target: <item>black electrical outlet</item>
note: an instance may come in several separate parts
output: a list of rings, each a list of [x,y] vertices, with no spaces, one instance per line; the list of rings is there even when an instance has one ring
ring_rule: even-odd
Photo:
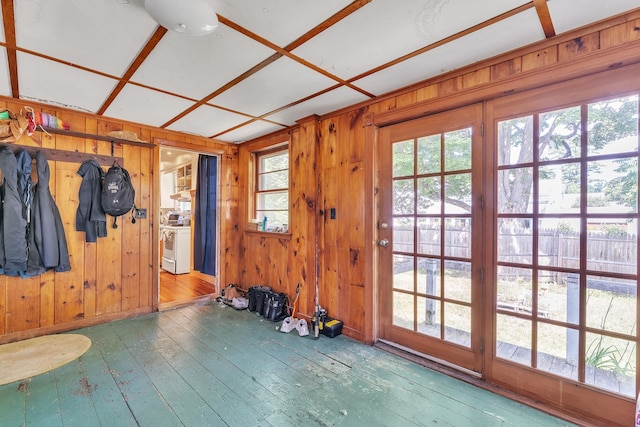
[[[330,219],[336,219],[336,208],[330,208]]]
[[[143,218],[141,219],[147,218],[147,209],[136,209],[136,210],[135,214],[136,218]]]

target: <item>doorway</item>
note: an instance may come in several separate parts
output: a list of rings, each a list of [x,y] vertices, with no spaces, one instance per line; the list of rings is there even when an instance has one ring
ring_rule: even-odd
[[[163,310],[190,303],[209,299],[217,292],[217,277],[199,272],[193,269],[194,214],[196,205],[195,193],[199,152],[169,147],[160,147],[160,187],[159,238],[160,268],[159,309]]]
[[[381,199],[378,243],[380,266],[379,307],[379,330],[381,339],[413,350],[477,374],[482,372],[482,303],[481,234],[481,137],[482,105],[473,105],[419,119],[381,128],[379,136],[380,183]]]

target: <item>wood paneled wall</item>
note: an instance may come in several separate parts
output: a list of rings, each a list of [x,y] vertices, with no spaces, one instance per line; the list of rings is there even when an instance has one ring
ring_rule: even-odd
[[[158,208],[159,181],[155,174],[159,160],[159,143],[206,152],[219,153],[221,161],[221,196],[220,235],[221,254],[227,257],[220,260],[221,271],[219,277],[224,281],[230,264],[234,264],[239,244],[237,233],[230,232],[237,224],[237,173],[238,167],[237,146],[213,142],[207,139],[72,111],[65,109],[7,98],[0,98],[0,108],[7,108],[18,114],[26,106],[54,115],[70,125],[72,131],[94,135],[106,135],[109,131],[124,130],[135,132],[140,139],[157,145],[141,146],[115,143],[114,155],[130,173],[136,192],[136,207],[147,209],[147,219],[139,219],[132,225],[129,216],[118,218],[118,229],[112,229],[108,218],[108,235],[94,243],[85,243],[85,233],[75,231],[75,215],[78,204],[78,193],[81,177],[77,174],[81,161],[49,161],[51,173],[50,188],[61,214],[70,254],[71,271],[60,273],[51,271],[39,276],[25,279],[0,275],[0,343],[58,331],[67,330],[148,312],[158,308],[158,236],[156,220]],[[50,135],[37,131],[31,138],[23,138],[14,144],[83,153],[93,156],[111,156],[111,142],[64,135]],[[238,271],[234,266],[231,273]]]
[[[640,11],[635,11],[584,29],[578,30],[426,81],[377,99],[322,117],[303,121],[289,130],[292,163],[290,172],[291,204],[291,239],[261,233],[244,231],[241,239],[239,274],[242,287],[264,283],[293,296],[298,280],[303,283],[300,307],[301,315],[312,316],[316,267],[320,293],[320,302],[330,315],[343,321],[345,334],[369,343],[375,338],[375,242],[376,237],[375,210],[375,130],[377,126],[398,122],[512,93],[640,62]],[[240,146],[240,165],[241,199],[250,196],[251,152],[267,148],[282,141],[282,133],[246,143]],[[239,223],[243,231],[250,216],[247,202],[241,202]],[[333,207],[336,211],[336,220],[330,219],[328,212]],[[317,265],[314,264],[317,243]]]

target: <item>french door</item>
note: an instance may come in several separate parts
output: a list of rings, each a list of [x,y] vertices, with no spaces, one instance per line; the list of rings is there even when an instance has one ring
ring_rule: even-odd
[[[474,105],[379,129],[379,154],[380,216],[378,221],[380,338],[475,372],[481,372],[482,324],[482,267],[479,261],[482,257],[481,136],[482,105]]]
[[[640,119],[640,64],[498,98],[487,102],[378,128],[378,276],[379,338],[478,373],[484,380],[538,401],[608,424],[626,424],[631,421],[640,384],[637,374],[640,312],[638,280],[640,213],[638,204]]]
[[[638,160],[640,92],[636,71],[621,69],[494,100],[486,104],[486,146],[487,169],[493,171],[487,181],[487,210],[493,213],[484,226],[491,237],[487,254],[487,280],[493,284],[486,289],[493,311],[488,314],[492,346],[487,346],[485,373],[490,381],[591,417],[612,422],[631,423],[634,400],[638,392],[638,324],[640,309],[638,302]]]

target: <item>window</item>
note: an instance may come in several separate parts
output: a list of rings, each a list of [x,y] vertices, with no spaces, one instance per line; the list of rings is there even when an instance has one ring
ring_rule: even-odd
[[[266,216],[267,220],[267,231],[286,231],[288,227],[289,211],[289,196],[288,192],[289,180],[289,157],[288,148],[281,149],[280,147],[276,150],[256,154],[256,176],[255,207],[255,218],[262,222]]]

